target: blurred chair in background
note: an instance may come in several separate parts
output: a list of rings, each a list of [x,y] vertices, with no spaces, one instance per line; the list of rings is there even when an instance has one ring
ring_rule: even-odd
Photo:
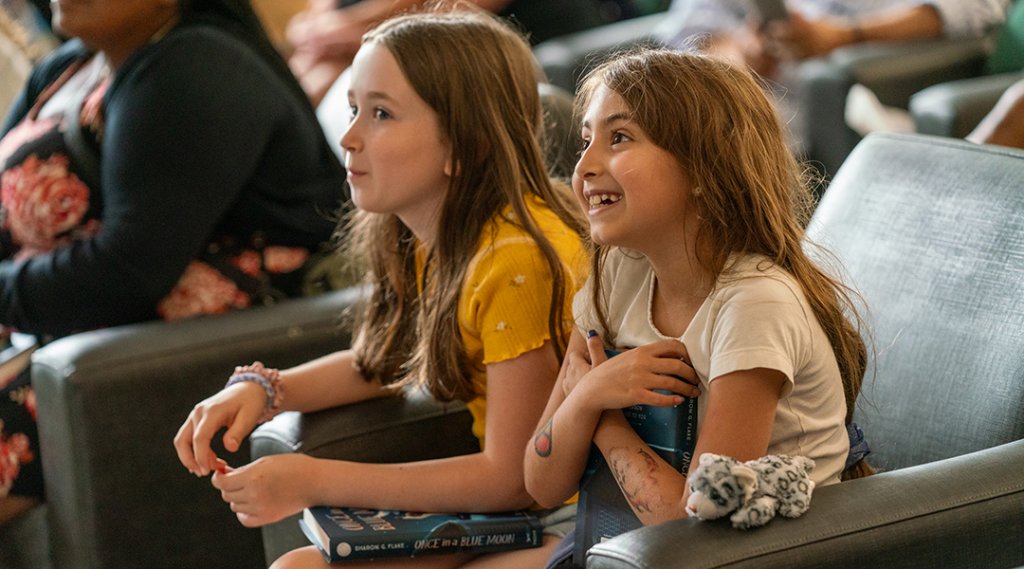
[[[912,94],[932,84],[981,74],[992,47],[989,32],[1003,20],[1007,0],[944,0],[940,2],[897,2],[890,0],[823,2],[816,0],[791,0],[789,25],[760,26],[744,0],[674,0],[669,11],[562,37],[537,45],[534,51],[552,83],[573,91],[580,77],[604,55],[643,43],[659,43],[687,48],[703,47],[746,62],[767,76],[769,89],[774,90],[794,133],[794,147],[828,176],[834,173],[861,137],[845,123],[845,106],[849,89],[856,84],[866,85],[884,104],[906,109]]]
[[[986,61],[983,76],[940,83],[914,94],[909,101],[909,109],[917,132],[958,138],[968,136],[991,110],[990,125],[1010,107],[994,109],[1001,97],[1006,97],[1004,105],[1011,105],[1011,98],[1015,95],[1011,87],[1024,78],[1024,1],[1017,0],[1010,9],[1006,22],[997,36],[995,49]],[[993,127],[987,125],[982,132],[971,138],[977,141],[987,137],[983,134]]]

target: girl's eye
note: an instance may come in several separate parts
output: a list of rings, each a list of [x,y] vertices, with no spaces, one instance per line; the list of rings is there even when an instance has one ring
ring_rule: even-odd
[[[589,139],[580,139],[579,145],[577,150],[577,154],[581,154],[590,146],[591,142]]]
[[[358,107],[354,105],[350,105],[350,119],[354,120],[354,119],[358,113]]]
[[[387,111],[379,107],[374,109],[373,114],[373,118],[380,120],[385,120],[391,117],[391,116]]]
[[[615,132],[612,136],[612,144],[616,144],[630,140],[628,136],[621,132]]]

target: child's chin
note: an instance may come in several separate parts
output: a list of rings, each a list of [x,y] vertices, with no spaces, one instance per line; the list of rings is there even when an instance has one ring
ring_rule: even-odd
[[[608,235],[604,232],[596,231],[592,231],[590,235],[591,240],[595,245],[604,246],[614,246],[618,245],[614,238]]]

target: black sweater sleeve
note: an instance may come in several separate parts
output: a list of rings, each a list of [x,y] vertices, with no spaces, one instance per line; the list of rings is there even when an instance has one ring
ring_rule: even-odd
[[[243,200],[243,193],[261,191],[253,179],[264,166],[265,151],[280,144],[276,139],[294,119],[293,101],[280,80],[250,52],[216,30],[188,29],[174,32],[158,44],[143,49],[118,71],[107,95],[102,152],[102,229],[96,236],[22,262],[0,262],[0,321],[28,332],[57,334],[154,318],[156,303],[171,290],[187,265],[203,249],[230,208]],[[340,182],[336,188],[320,183],[327,195],[318,196],[321,204],[336,202],[340,195]],[[311,168],[302,163],[280,166],[293,169]],[[330,222],[325,222],[322,238],[329,234]],[[311,137],[321,136],[318,130],[307,132]],[[260,203],[274,200],[261,195]]]

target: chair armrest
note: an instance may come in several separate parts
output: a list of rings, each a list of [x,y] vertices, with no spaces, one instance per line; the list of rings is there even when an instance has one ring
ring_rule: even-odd
[[[658,42],[654,29],[666,18],[666,13],[657,13],[604,25],[593,29],[557,37],[541,43],[533,48],[534,55],[550,83],[575,94],[578,81],[592,67],[606,56],[616,51],[643,44],[654,44]]]
[[[479,452],[479,443],[471,432],[471,416],[462,403],[439,403],[420,391],[401,397],[389,397],[307,414],[285,413],[256,430],[251,437],[253,458],[283,453],[300,452],[320,458],[341,459],[352,461],[389,463],[425,460]],[[287,551],[310,544],[298,527],[298,514],[262,528],[265,556],[269,564]]]
[[[846,97],[851,86],[859,83],[871,89],[885,105],[907,108],[911,96],[922,89],[941,82],[976,76],[982,73],[985,60],[991,48],[990,38],[967,40],[938,40],[922,42],[899,42],[867,43],[838,49],[826,57],[805,61],[798,69],[800,88],[800,108],[806,117],[807,131],[806,150],[809,158],[819,162],[828,175],[834,175],[848,154],[860,140],[860,136],[845,124]]]
[[[360,295],[355,289],[217,316],[171,323],[155,322],[117,327],[78,334],[54,342],[33,354],[32,371],[39,411],[39,428],[55,566],[63,568],[196,567],[249,568],[263,565],[259,531],[242,528],[207,480],[190,476],[178,462],[171,440],[194,404],[220,389],[234,366],[258,358],[273,367],[287,367],[346,346],[349,339],[338,331],[338,316]],[[227,455],[229,462],[241,460]]]
[[[727,520],[704,522],[688,519],[642,528],[595,546],[588,555],[587,569],[682,567],[770,568],[775,567],[819,567],[859,569],[865,567],[981,567],[1013,567],[1024,564],[1024,479],[1019,468],[1024,462],[1024,440],[965,455],[816,489],[810,510],[799,519],[777,519],[762,528],[745,532],[732,529]]]
[[[947,82],[924,89],[911,97],[909,107],[918,133],[961,138],[966,137],[995,105],[1006,89],[1024,77],[1024,73],[1006,73]]]

